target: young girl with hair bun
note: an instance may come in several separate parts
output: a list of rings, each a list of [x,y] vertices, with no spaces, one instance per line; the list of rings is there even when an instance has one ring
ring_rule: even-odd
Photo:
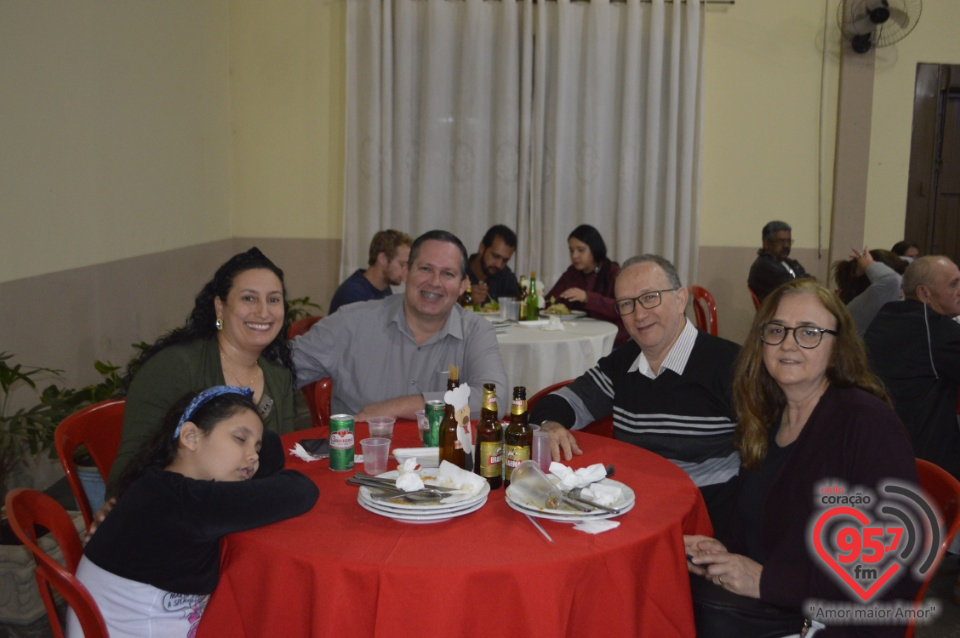
[[[183,398],[170,410],[161,429],[132,460],[118,481],[118,503],[88,542],[76,575],[96,600],[112,637],[193,637],[210,594],[218,584],[220,567],[220,538],[226,534],[263,526],[302,514],[311,509],[320,494],[315,484],[301,473],[283,469],[284,455],[278,435],[264,429],[249,388],[215,386]],[[78,638],[83,634],[71,609],[67,619],[67,637]]]

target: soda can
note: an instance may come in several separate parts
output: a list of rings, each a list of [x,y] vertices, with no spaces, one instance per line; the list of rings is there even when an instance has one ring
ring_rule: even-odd
[[[429,425],[429,429],[424,432],[424,439],[423,441],[424,447],[439,447],[439,437],[440,425],[443,419],[445,410],[445,405],[443,401],[439,400],[432,400],[426,402],[425,410]]]
[[[336,471],[346,471],[354,468],[354,438],[355,427],[353,415],[343,414],[338,414],[330,417],[329,421],[330,459],[330,469]]]

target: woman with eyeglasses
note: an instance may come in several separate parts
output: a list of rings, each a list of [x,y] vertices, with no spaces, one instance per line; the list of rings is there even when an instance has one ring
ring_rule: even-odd
[[[736,364],[733,391],[738,424],[735,439],[742,461],[734,519],[723,541],[702,536],[684,537],[689,572],[703,578],[692,578],[699,635],[711,636],[716,614],[705,613],[696,600],[719,589],[770,604],[769,611],[785,623],[785,633],[797,633],[806,613],[803,601],[811,599],[846,604],[861,602],[820,557],[812,558],[812,524],[831,507],[822,496],[870,490],[875,496],[872,503],[882,500],[881,483],[892,478],[917,490],[918,479],[912,448],[903,424],[892,409],[882,385],[869,368],[862,341],[844,304],[832,293],[811,279],[797,279],[779,286],[761,305]],[[905,568],[896,581],[877,598],[911,600],[918,584]],[[860,628],[849,625],[830,626],[821,636],[861,635]],[[870,627],[871,635],[903,635],[904,625]],[[870,505],[861,506],[870,520],[877,520]]]
[[[629,337],[614,307],[615,296],[614,285],[620,270],[619,264],[607,258],[607,250],[604,240],[596,228],[585,223],[574,229],[568,237],[568,246],[570,254],[571,264],[557,282],[543,298],[551,305],[551,297],[557,302],[565,304],[570,310],[584,310],[589,317],[614,323],[618,326],[618,333],[615,340],[615,347],[625,343]]]

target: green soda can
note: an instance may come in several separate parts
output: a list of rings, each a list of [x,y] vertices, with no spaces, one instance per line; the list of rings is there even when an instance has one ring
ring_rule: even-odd
[[[336,471],[346,471],[354,468],[354,438],[355,427],[353,415],[343,414],[338,414],[330,417],[329,421],[330,461],[330,469]]]
[[[425,410],[426,415],[430,427],[424,434],[423,443],[424,447],[439,447],[439,438],[440,424],[443,420],[445,409],[445,405],[443,401],[439,400],[426,401]]]

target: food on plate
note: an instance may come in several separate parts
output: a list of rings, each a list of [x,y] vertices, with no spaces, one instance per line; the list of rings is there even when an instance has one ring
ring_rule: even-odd
[[[544,312],[547,314],[564,315],[571,314],[570,310],[565,304],[561,303],[555,303],[547,308]]]
[[[499,312],[499,302],[489,302],[482,305],[481,308],[481,312]]]

